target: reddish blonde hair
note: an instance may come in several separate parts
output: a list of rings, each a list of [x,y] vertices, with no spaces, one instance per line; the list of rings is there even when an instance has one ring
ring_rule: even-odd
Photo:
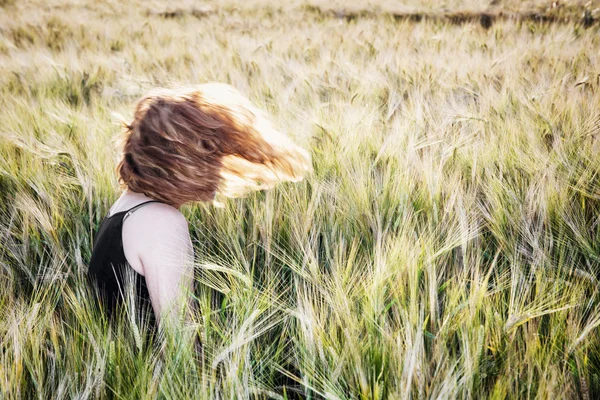
[[[156,89],[147,94],[136,103],[133,120],[125,125],[124,134],[119,138],[122,152],[117,169],[121,186],[177,207],[189,201],[212,201],[217,192],[231,198],[241,196],[252,190],[269,188],[281,181],[299,181],[312,167],[309,153],[292,143],[288,137],[274,129],[260,110],[253,106],[251,102],[231,85],[220,83],[208,83],[192,87],[173,89]]]

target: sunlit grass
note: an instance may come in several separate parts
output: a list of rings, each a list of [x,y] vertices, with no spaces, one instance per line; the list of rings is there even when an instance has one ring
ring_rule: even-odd
[[[595,398],[600,396],[600,294],[598,288],[600,257],[600,136],[599,24],[584,28],[580,22],[543,23],[503,20],[486,29],[476,23],[395,20],[385,13],[398,4],[382,2],[363,5],[374,12],[351,20],[324,11],[342,6],[336,3],[244,4],[184,4],[171,16],[165,3],[56,1],[44,3],[0,2],[0,308],[0,393],[7,398],[290,398],[294,392],[306,398],[348,399],[452,398]],[[90,299],[83,278],[91,252],[93,234],[118,194],[114,168],[117,154],[111,139],[119,128],[116,114],[130,115],[132,102],[151,87],[219,81],[233,84],[272,116],[273,124],[311,152],[315,171],[305,181],[225,202],[224,209],[196,203],[182,208],[190,223],[197,259],[196,314],[187,331],[150,338],[134,315],[134,303],[111,330]],[[598,12],[596,2],[559,2],[565,13]],[[483,2],[453,1],[446,5],[454,10],[478,12],[488,8]],[[545,2],[501,2],[496,7],[512,10],[546,7]],[[408,2],[402,10],[444,11],[434,2]]]

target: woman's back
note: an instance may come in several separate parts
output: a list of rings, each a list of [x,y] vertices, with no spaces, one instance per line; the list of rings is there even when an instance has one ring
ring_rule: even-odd
[[[134,284],[136,307],[140,314],[148,316],[150,327],[156,327],[156,319],[152,307],[150,296],[144,275],[135,270],[127,260],[123,244],[123,223],[133,212],[149,203],[158,202],[154,200],[150,200],[141,203],[122,211],[118,211],[106,216],[100,226],[95,237],[93,251],[88,271],[88,277],[96,286],[100,296],[99,300],[111,319],[117,309],[126,299],[126,284]]]
[[[112,208],[113,212],[104,218],[96,234],[92,255],[88,271],[88,278],[98,289],[101,302],[110,318],[124,301],[131,303],[124,286],[128,283],[134,285],[133,289],[135,303],[139,316],[147,318],[153,328],[172,310],[181,310],[180,296],[187,296],[193,290],[193,249],[186,218],[174,207],[140,193],[133,192],[126,190]]]

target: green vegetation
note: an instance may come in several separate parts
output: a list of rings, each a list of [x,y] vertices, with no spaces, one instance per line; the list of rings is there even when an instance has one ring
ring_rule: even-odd
[[[289,398],[291,391],[281,386],[287,371],[296,377],[303,397],[335,399],[465,398],[599,398],[600,394],[600,31],[598,2],[497,1],[494,7],[512,12],[534,10],[576,17],[544,22],[540,20],[501,18],[489,26],[470,20],[394,18],[387,3],[354,10],[351,19],[332,2],[275,6],[259,2],[239,4],[214,2],[172,9],[160,2],[99,1],[0,1],[0,398]],[[222,210],[203,204],[185,205],[198,260],[196,332],[169,334],[157,351],[141,325],[124,316],[111,332],[92,305],[83,281],[94,231],[118,194],[114,168],[117,155],[111,139],[119,130],[114,114],[130,115],[132,102],[152,87],[207,82],[230,82],[271,115],[273,123],[313,153],[314,173],[303,181],[227,202]],[[402,10],[484,12],[483,2],[451,1],[442,6],[408,1]],[[189,346],[188,333],[200,336],[202,348]]]

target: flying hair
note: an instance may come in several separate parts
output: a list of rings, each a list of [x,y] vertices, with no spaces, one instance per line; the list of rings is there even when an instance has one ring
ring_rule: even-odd
[[[207,83],[195,86],[170,89],[161,88],[150,91],[136,103],[132,121],[124,124],[124,130],[117,140],[121,153],[117,168],[120,186],[177,207],[189,201],[214,201],[216,193],[232,198],[243,196],[251,191],[271,188],[282,181],[300,181],[311,169],[311,158],[308,152],[295,144],[284,134],[275,129],[262,111],[253,105],[250,100],[232,86],[224,83]]]

